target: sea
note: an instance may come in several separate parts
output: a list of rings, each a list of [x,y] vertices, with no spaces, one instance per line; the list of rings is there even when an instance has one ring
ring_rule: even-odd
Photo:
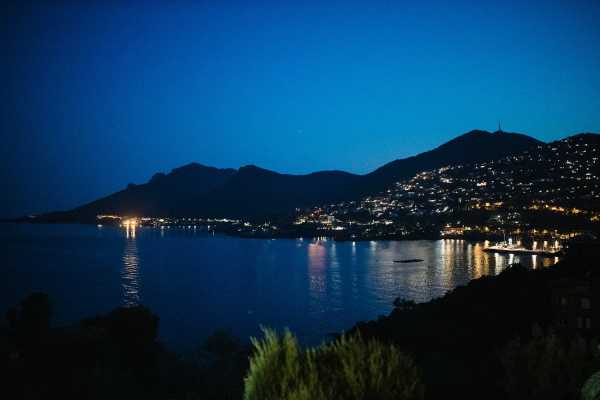
[[[145,306],[160,317],[159,338],[168,348],[184,352],[196,349],[215,331],[224,330],[244,342],[261,334],[261,327],[291,330],[303,344],[317,344],[352,327],[356,322],[370,320],[389,314],[397,297],[422,302],[441,296],[454,288],[486,275],[496,275],[517,261],[530,268],[547,268],[559,260],[555,257],[549,258],[532,255],[520,256],[483,252],[484,243],[454,239],[390,241],[336,241],[329,239],[253,239],[216,235],[191,228],[114,227],[70,224],[0,224],[0,315],[32,292],[45,292],[50,296],[53,311],[52,322],[54,326],[69,326],[84,318],[106,313],[118,307]]]

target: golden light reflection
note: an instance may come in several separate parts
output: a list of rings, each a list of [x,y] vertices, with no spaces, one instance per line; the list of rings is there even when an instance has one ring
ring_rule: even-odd
[[[473,272],[474,278],[478,278],[482,276],[482,275],[486,273],[483,269],[484,261],[483,259],[487,253],[483,251],[483,247],[480,243],[476,243],[473,247],[472,257],[471,258],[473,265]]]
[[[124,219],[120,226],[124,227],[126,230],[126,237],[129,238],[135,238],[136,230],[137,225],[138,227],[138,220],[135,218],[127,218],[129,219]]]
[[[455,239],[447,239],[449,240],[444,240],[440,248],[440,255],[442,264],[439,273],[439,278],[442,286],[446,287],[452,284],[451,281],[451,275],[454,265]]]
[[[403,246],[396,242],[385,242],[380,242],[375,246],[372,241],[369,244],[369,251],[365,253],[370,266],[369,270],[371,273],[365,278],[363,283],[368,290],[381,299],[385,298],[390,299],[386,305],[390,305],[394,298],[398,296],[398,287],[405,284],[409,286],[419,286],[423,281],[421,270],[416,274],[412,273],[415,271],[415,265],[403,264],[395,263],[394,260],[420,257],[420,254],[414,254],[413,250],[410,246]],[[402,273],[398,273],[401,269]]]
[[[123,301],[124,306],[129,307],[135,306],[139,304],[140,299],[139,290],[140,292],[139,275],[139,258],[136,239],[135,241],[135,227],[127,227],[127,241],[123,257],[122,256],[123,265],[121,273],[121,282]]]
[[[474,279],[487,275],[497,275],[513,264],[521,262],[527,268],[539,268],[552,266],[559,258],[502,253],[496,253],[484,251],[486,244],[453,239],[445,239],[434,242],[411,241],[397,242],[368,242],[328,243],[318,240],[307,243],[306,249],[307,261],[307,281],[309,308],[310,313],[321,317],[325,311],[336,309],[344,306],[344,301],[355,296],[364,296],[365,291],[372,294],[379,307],[390,307],[394,298],[401,296],[419,301],[426,301],[434,297],[440,296],[458,285],[463,285]],[[422,260],[416,262],[409,260]]]
[[[501,270],[502,262],[504,259],[504,257],[499,254],[500,253],[494,253],[494,262],[493,266],[495,274],[498,274]]]

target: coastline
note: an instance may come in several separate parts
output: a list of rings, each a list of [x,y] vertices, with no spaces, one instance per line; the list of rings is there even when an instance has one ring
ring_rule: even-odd
[[[391,241],[418,240],[432,240],[451,239],[464,240],[472,242],[491,240],[498,240],[502,237],[494,234],[486,235],[479,235],[475,234],[459,236],[458,235],[448,236],[444,236],[440,234],[416,234],[400,235],[396,234],[382,235],[357,235],[353,237],[352,234],[331,230],[324,232],[309,231],[307,230],[303,231],[291,229],[283,229],[263,231],[238,230],[228,224],[196,224],[196,229],[200,231],[212,232],[234,237],[250,239],[314,239],[323,238],[340,242]],[[34,217],[22,217],[13,219],[0,219],[0,223],[28,224],[69,225],[98,225],[120,227],[119,223],[107,223],[99,224],[98,221],[85,220],[57,219],[38,219]],[[195,226],[186,224],[164,225],[170,229],[187,229],[188,226]],[[160,229],[161,228],[150,224],[141,224],[138,226],[146,228]]]

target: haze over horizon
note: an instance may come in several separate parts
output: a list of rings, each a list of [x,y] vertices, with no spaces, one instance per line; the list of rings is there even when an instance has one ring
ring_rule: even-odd
[[[182,1],[170,6],[151,2],[141,8],[132,3],[74,2],[64,1],[54,5],[43,2],[16,2],[0,15],[4,60],[0,65],[0,78],[7,94],[0,107],[0,130],[2,134],[0,183],[5,189],[0,200],[1,216],[14,216],[72,207],[126,187],[127,182],[145,183],[151,176],[193,162],[223,168],[252,164],[279,172],[296,174],[335,169],[364,174],[390,161],[423,152],[476,128],[495,132],[499,119],[505,131],[523,133],[547,142],[582,132],[600,132],[600,3],[592,1],[548,2],[542,6],[517,2],[459,2],[422,5],[380,2],[321,5],[318,1],[294,5],[266,2],[251,5],[240,2],[199,3]]]

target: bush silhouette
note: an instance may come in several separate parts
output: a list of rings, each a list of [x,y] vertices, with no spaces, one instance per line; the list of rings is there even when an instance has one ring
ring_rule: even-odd
[[[13,331],[17,337],[17,341],[22,348],[38,345],[47,335],[50,328],[50,322],[52,311],[51,301],[46,293],[33,293],[21,301],[18,307],[14,307],[9,310],[6,315],[9,326]]]
[[[396,347],[375,341],[364,342],[359,336],[343,337],[335,342],[304,350],[300,347],[296,338],[287,329],[281,337],[272,330],[264,329],[264,340],[252,339],[256,351],[250,361],[250,369],[245,381],[245,400],[264,400],[355,399],[359,400],[378,399],[422,399],[423,389],[418,371],[412,359],[399,351]]]
[[[552,333],[544,334],[539,328],[531,341],[523,342],[517,338],[508,343],[499,355],[505,370],[504,388],[508,399],[573,399],[578,398],[579,392],[586,379],[598,366],[598,353],[596,341],[586,340],[580,337],[560,337]],[[594,385],[590,383],[590,388]]]
[[[581,391],[581,400],[596,400],[600,399],[600,371],[598,371],[589,378],[585,383]]]

